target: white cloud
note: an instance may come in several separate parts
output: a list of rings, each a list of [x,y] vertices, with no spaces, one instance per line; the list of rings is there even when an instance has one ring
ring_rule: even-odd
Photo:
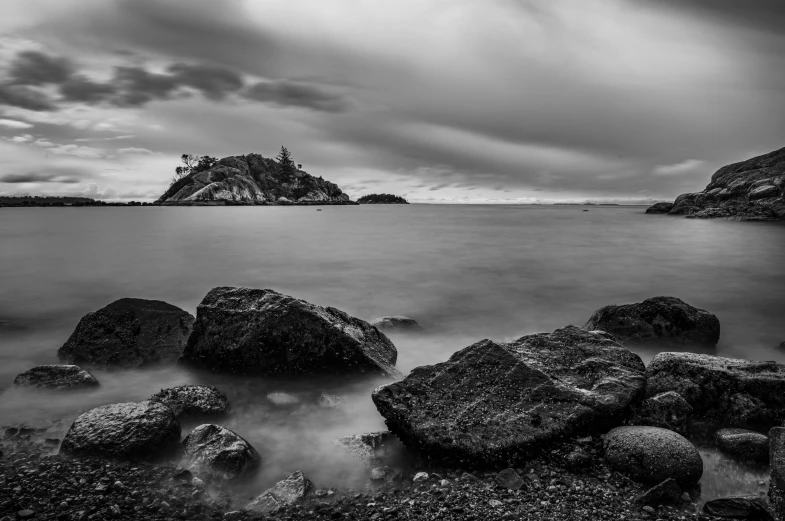
[[[707,174],[705,166],[706,162],[702,160],[688,159],[679,163],[668,165],[658,165],[652,170],[652,174],[658,176],[683,176],[697,173],[705,175]]]
[[[113,189],[109,188],[101,189],[96,183],[91,183],[83,192],[84,196],[87,197],[97,199],[111,199],[117,197],[117,192]]]
[[[34,127],[30,123],[9,119],[0,119],[0,126],[4,126],[12,128],[21,129],[25,129]]]
[[[96,159],[105,157],[105,154],[103,150],[91,147],[87,147],[73,144],[69,144],[65,145],[54,145],[47,150],[58,155],[70,155],[86,159]]]
[[[10,141],[16,143],[24,143],[32,141],[34,138],[32,135],[28,134],[23,134],[25,135],[15,136],[7,139]]]
[[[123,154],[153,154],[153,151],[146,148],[129,147],[127,148],[122,148],[117,150],[118,153]]]

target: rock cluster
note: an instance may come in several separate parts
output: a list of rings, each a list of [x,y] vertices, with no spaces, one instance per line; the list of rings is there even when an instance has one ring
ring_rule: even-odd
[[[43,365],[34,367],[18,375],[14,380],[14,385],[22,387],[30,387],[43,388],[57,390],[90,388],[99,386],[99,382],[90,372],[75,365]]]
[[[230,404],[226,395],[214,387],[199,385],[182,385],[171,388],[163,389],[151,397],[150,401],[161,403],[170,408],[179,420],[191,418],[220,417],[228,414],[231,410]]]

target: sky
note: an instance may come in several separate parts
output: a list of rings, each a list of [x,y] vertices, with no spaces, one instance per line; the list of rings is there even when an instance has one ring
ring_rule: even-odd
[[[182,152],[220,157],[253,153],[274,157],[284,144],[307,172],[334,182],[353,198],[370,193],[395,193],[417,203],[647,202],[703,189],[717,167],[785,147],[785,3],[781,0],[484,0],[221,0],[3,0],[0,6],[0,195],[82,195],[109,200],[156,200],[168,186]]]

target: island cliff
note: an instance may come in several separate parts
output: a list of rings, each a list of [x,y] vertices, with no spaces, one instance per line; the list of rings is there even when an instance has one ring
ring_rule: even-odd
[[[291,173],[286,172],[275,159],[266,158],[258,154],[249,154],[244,156],[232,156],[221,159],[213,166],[206,170],[192,173],[174,182],[155,203],[163,205],[244,205],[289,204],[356,204],[335,184],[297,169]]]
[[[666,213],[672,215],[683,215],[690,218],[728,218],[742,220],[785,220],[785,147],[773,152],[740,162],[724,166],[712,175],[711,181],[702,192],[683,194],[677,197],[674,203],[658,203],[649,208],[645,213]]]

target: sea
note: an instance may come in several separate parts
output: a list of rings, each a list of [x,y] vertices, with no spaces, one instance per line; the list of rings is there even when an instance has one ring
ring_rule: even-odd
[[[108,403],[144,400],[162,388],[188,383],[214,384],[228,395],[236,413],[221,423],[247,439],[263,456],[262,472],[245,486],[251,496],[299,468],[321,488],[360,486],[368,476],[362,464],[336,447],[334,438],[386,429],[370,398],[373,388],[386,382],[381,378],[265,378],[215,374],[172,366],[125,371],[93,371],[102,384],[95,391],[56,393],[13,388],[14,376],[32,366],[57,362],[57,352],[83,315],[124,297],[164,300],[195,314],[198,303],[216,285],[268,288],[368,320],[385,315],[403,315],[416,319],[426,331],[420,335],[389,334],[398,351],[398,368],[405,373],[414,367],[441,362],[460,349],[484,338],[502,341],[537,332],[549,332],[569,324],[583,325],[597,308],[610,304],[630,303],[660,295],[674,296],[719,316],[722,337],[716,348],[684,348],[722,356],[785,362],[785,351],[776,346],[785,339],[785,223],[700,220],[645,214],[642,206],[418,205],[414,204],[310,207],[148,207],[0,208],[0,426],[43,425],[59,420],[60,438],[78,413]],[[767,489],[768,468],[734,462],[710,447],[700,447],[705,467],[701,484],[703,501],[732,494],[763,494]],[[344,397],[342,408],[325,408],[318,403],[321,392]],[[658,350],[634,349],[647,364]],[[183,436],[194,426],[183,424]]]

